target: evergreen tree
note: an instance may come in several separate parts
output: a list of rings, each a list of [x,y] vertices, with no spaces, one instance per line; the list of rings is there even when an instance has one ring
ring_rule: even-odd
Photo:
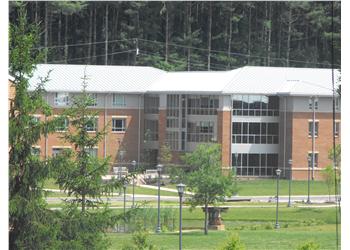
[[[10,74],[14,77],[15,96],[13,100],[10,100],[9,121],[9,243],[10,249],[55,249],[57,245],[56,237],[59,231],[59,224],[55,212],[49,210],[45,201],[43,187],[43,183],[50,175],[50,168],[48,162],[42,160],[37,156],[32,153],[32,148],[40,139],[45,134],[51,132],[54,128],[54,121],[49,122],[37,121],[30,115],[34,113],[40,112],[47,116],[51,114],[51,110],[42,97],[44,91],[44,87],[47,77],[43,78],[32,93],[28,91],[29,85],[29,81],[36,64],[43,59],[43,53],[37,53],[33,49],[38,43],[38,26],[34,25],[28,24],[26,18],[26,12],[22,4],[18,9],[18,24],[10,26],[9,40],[10,44],[9,67]]]
[[[62,225],[62,229],[59,237],[64,248],[85,249],[87,245],[89,249],[103,249],[107,247],[108,243],[104,237],[103,233],[110,227],[114,226],[121,216],[114,215],[108,207],[108,203],[104,202],[100,197],[104,194],[110,194],[113,190],[121,187],[125,180],[117,180],[113,177],[111,181],[105,183],[101,178],[108,173],[109,165],[109,158],[99,159],[92,151],[104,137],[106,128],[99,129],[97,126],[96,113],[88,109],[93,105],[94,100],[86,91],[87,85],[85,73],[83,84],[83,89],[81,94],[74,96],[71,107],[63,112],[61,119],[69,119],[70,126],[62,137],[63,140],[73,146],[73,150],[66,150],[53,159],[55,166],[55,176],[59,185],[60,189],[65,190],[72,199],[66,200],[66,206],[61,215]],[[96,132],[87,132],[94,127]]]

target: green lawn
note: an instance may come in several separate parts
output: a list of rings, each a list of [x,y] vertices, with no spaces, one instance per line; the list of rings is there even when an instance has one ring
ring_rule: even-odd
[[[238,180],[238,195],[243,196],[274,196],[276,193],[276,179],[260,179],[258,180]],[[328,194],[328,189],[326,183],[323,181],[310,181],[310,195],[324,195]],[[292,195],[306,195],[308,187],[308,181],[301,181],[293,180],[291,187]],[[281,179],[280,182],[280,195],[288,195],[289,181]],[[166,187],[176,189],[176,184],[171,184]]]
[[[184,230],[183,239],[183,249],[217,249],[227,238],[230,232],[237,232],[240,236],[241,240],[245,243],[248,249],[277,249],[296,249],[299,244],[309,240],[314,240],[319,244],[322,250],[335,249],[335,208],[291,208],[281,207],[279,211],[280,224],[281,228],[278,230],[273,229],[275,221],[275,208],[230,208],[227,213],[223,213],[222,217],[227,230],[225,231],[209,231],[209,235],[205,236],[202,230],[204,215],[200,208],[190,212],[188,208],[183,210],[183,226]],[[178,249],[178,234],[168,232],[158,235],[151,233],[148,239],[154,244],[165,249]],[[107,234],[112,244],[110,249],[120,249],[124,243],[131,240],[131,234],[113,233]],[[189,229],[198,229],[195,231],[185,231]]]
[[[319,244],[322,250],[328,249],[326,250],[336,249],[335,244],[335,236],[334,225],[325,225],[321,226],[313,226],[305,228],[298,228],[288,229],[282,228],[278,230],[248,230],[232,231],[238,233],[242,242],[246,245],[247,249],[268,250],[286,250],[295,249],[302,243],[306,241],[313,240]],[[209,235],[204,235],[203,232],[198,231],[194,232],[183,232],[183,250],[209,250],[218,249],[226,240],[230,232],[226,231],[209,231]],[[150,234],[148,240],[157,246],[167,250],[178,249],[178,233],[163,233],[161,234]],[[125,242],[131,241],[131,234],[122,234],[112,233],[107,235],[110,240],[111,244],[110,249],[121,249],[121,248]]]

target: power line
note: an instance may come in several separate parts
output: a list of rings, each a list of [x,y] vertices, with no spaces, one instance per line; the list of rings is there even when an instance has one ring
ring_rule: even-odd
[[[57,48],[70,47],[80,46],[89,45],[102,44],[106,43],[106,41],[100,41],[98,42],[79,43],[73,44],[61,45],[57,45],[44,47],[40,46],[32,49],[48,49]],[[128,39],[120,39],[107,41],[107,44],[108,43],[112,43],[116,42],[123,41],[135,40],[135,38],[132,38]]]
[[[107,55],[104,53],[105,54],[96,55],[88,57],[71,58],[67,58],[67,60],[63,59],[65,60],[59,60],[48,62],[49,63],[56,63],[68,61],[72,61],[84,59],[88,59],[94,57],[99,57]],[[130,52],[134,52],[136,50],[134,49],[132,50],[120,51],[106,54],[108,55],[112,55],[126,53]]]

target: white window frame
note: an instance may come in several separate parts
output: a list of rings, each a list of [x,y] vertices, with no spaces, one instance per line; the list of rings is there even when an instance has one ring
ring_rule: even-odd
[[[62,133],[63,132],[67,132],[69,125],[69,119],[67,118],[66,117],[64,121],[65,125],[64,123],[65,129],[61,130],[57,129],[55,129],[55,132]],[[59,115],[55,115],[54,117],[61,117]]]
[[[96,155],[92,156],[97,158],[98,156],[98,147],[87,148],[87,146],[85,149],[88,153],[90,156],[90,152],[88,151],[92,150],[96,150]]]
[[[90,133],[95,133],[98,129],[98,122],[99,116],[95,116],[93,117],[89,117],[89,119],[94,118],[95,119],[95,123],[94,130],[88,130],[88,127],[85,127],[87,132]]]
[[[335,107],[336,111],[339,111],[340,109],[341,103],[341,99],[339,97],[335,97]]]
[[[319,120],[315,120],[315,137],[318,137],[319,135],[319,129],[320,123],[319,125]],[[312,125],[313,122],[313,120],[308,120],[308,137],[311,138],[312,136],[312,131],[310,131],[310,122]],[[316,124],[317,122],[317,126]],[[311,128],[312,126],[311,124]]]
[[[128,117],[123,117],[125,116],[121,117],[112,117],[112,133],[125,133],[127,125],[126,127],[127,120],[126,122],[126,119]],[[114,120],[122,120],[123,122],[122,127],[118,129],[119,128],[114,127]]]
[[[315,166],[313,167],[318,168],[319,164],[319,152],[317,151],[314,152],[315,158],[316,160],[317,158],[317,162],[315,159]],[[308,168],[310,163],[310,168],[312,168],[312,151],[308,151],[308,157],[310,157],[310,162],[306,163],[308,164]]]
[[[36,145],[34,146],[32,146],[31,151],[32,149],[31,154],[34,155],[39,156],[40,158],[41,152],[41,147]],[[39,154],[34,154],[33,150],[39,150]]]
[[[68,106],[69,104],[69,93],[67,92],[56,92],[55,94],[54,101],[54,105],[57,106]]]
[[[126,106],[125,95],[119,94],[114,93],[112,97],[112,102],[113,106],[120,107],[124,107]],[[120,98],[122,99],[119,99]]]

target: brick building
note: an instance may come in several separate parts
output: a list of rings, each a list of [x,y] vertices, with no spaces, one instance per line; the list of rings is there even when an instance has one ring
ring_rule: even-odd
[[[256,67],[249,66],[229,71],[201,72],[167,72],[151,67],[129,66],[39,65],[30,82],[33,89],[39,77],[46,76],[50,69],[50,81],[45,84],[47,102],[53,107],[55,115],[59,115],[62,110],[68,107],[72,96],[81,91],[84,71],[88,80],[87,90],[96,101],[91,108],[97,111],[96,124],[90,127],[92,134],[97,128],[109,125],[108,132],[104,139],[93,152],[100,157],[111,156],[111,164],[123,163],[127,164],[134,160],[140,163],[144,162],[146,150],[150,160],[156,163],[160,146],[166,143],[172,150],[174,162],[181,164],[180,155],[193,150],[199,143],[216,142],[222,144],[222,163],[224,169],[234,169],[241,177],[273,177],[277,167],[281,168],[285,177],[289,176],[288,160],[292,159],[293,179],[306,179],[308,166],[313,177],[320,178],[320,170],[332,162],[328,158],[328,152],[332,146],[332,93],[331,70],[327,69]],[[69,146],[57,138],[65,130],[64,123],[62,128],[42,140],[35,146],[43,157],[54,155],[64,148]],[[336,98],[336,143],[340,143],[340,100]],[[32,114],[39,119],[50,119],[40,114]]]

